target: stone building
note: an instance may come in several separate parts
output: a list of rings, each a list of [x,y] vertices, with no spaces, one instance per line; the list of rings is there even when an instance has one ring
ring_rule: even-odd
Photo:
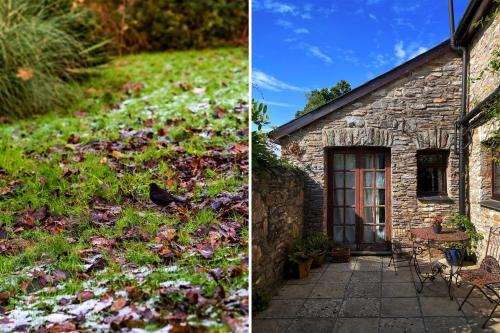
[[[459,149],[456,123],[461,119],[462,75],[463,62],[459,53],[450,47],[450,41],[445,41],[428,51],[324,105],[273,130],[269,136],[281,145],[283,156],[305,172],[304,223],[306,228],[323,231],[338,243],[349,244],[353,249],[363,251],[383,251],[387,249],[394,227],[410,224],[414,226],[429,224],[434,216],[441,215],[446,219],[458,212],[459,196]],[[473,23],[479,18],[496,10],[494,1],[472,1],[457,29],[455,41],[469,48],[469,78],[477,78],[468,87],[468,110],[497,93],[499,81],[498,74],[488,73],[479,74],[491,57],[492,51],[499,48],[499,16],[481,26]],[[494,200],[492,183],[500,183],[500,169],[493,180],[492,158],[485,146],[489,136],[499,125],[492,122],[480,122],[480,114],[470,122],[476,126],[470,130],[472,141],[466,142],[469,155],[469,168],[463,171],[467,176],[467,211],[480,230],[486,232],[487,226],[499,222],[499,201]]]

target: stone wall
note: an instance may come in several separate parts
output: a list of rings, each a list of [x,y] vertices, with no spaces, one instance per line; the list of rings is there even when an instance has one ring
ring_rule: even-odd
[[[304,218],[306,227],[327,232],[326,213],[326,162],[325,153],[328,147],[349,147],[354,146],[377,147],[387,147],[391,149],[392,225],[404,225],[410,221],[414,226],[428,223],[437,213],[447,217],[458,210],[458,155],[454,154],[453,146],[454,138],[454,125],[459,116],[460,108],[461,61],[457,55],[451,51],[348,105],[281,139],[283,155],[306,173],[304,196],[305,214]],[[417,149],[437,148],[450,150],[447,174],[447,188],[449,199],[445,202],[417,200],[417,162],[416,157]]]
[[[470,218],[478,230],[483,234],[484,239],[478,251],[481,256],[487,239],[490,226],[500,226],[500,211],[485,206],[481,204],[491,199],[491,153],[487,148],[487,141],[492,135],[493,131],[499,127],[498,122],[491,121],[472,128],[472,143],[469,147],[469,167],[468,174],[470,210]],[[469,46],[470,56],[469,75],[470,79],[469,90],[469,102],[468,109],[471,110],[494,91],[500,83],[500,74],[485,70],[489,63],[494,50],[500,48],[500,15],[495,20],[488,22],[485,26],[478,30]]]
[[[285,263],[287,258],[287,250],[293,239],[302,234],[303,226],[303,179],[297,172],[276,168],[264,173],[254,174],[252,178],[252,282],[254,290],[263,290],[270,293],[283,279]]]

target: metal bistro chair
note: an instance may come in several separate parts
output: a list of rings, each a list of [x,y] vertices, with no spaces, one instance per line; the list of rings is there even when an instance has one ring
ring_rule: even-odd
[[[486,321],[483,323],[482,328],[484,329],[487,323],[491,318],[500,303],[500,296],[498,293],[498,288],[500,288],[500,267],[499,263],[500,249],[500,227],[495,228],[491,227],[488,238],[485,256],[478,269],[466,270],[461,271],[460,275],[463,281],[471,283],[473,286],[459,307],[459,312],[475,288],[478,288],[479,290],[490,302],[495,304]],[[493,294],[490,296],[486,294],[485,289]]]
[[[391,267],[391,261],[394,265],[395,270],[395,274],[397,274],[397,262],[408,262],[409,266],[416,255],[415,245],[410,232],[410,225],[408,224],[405,226],[394,226],[392,230],[393,231],[393,235],[391,243],[391,258],[387,267]]]

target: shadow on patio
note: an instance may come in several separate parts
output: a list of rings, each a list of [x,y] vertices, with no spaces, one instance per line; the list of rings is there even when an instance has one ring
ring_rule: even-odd
[[[268,309],[255,315],[253,321],[253,332],[259,333],[282,332],[361,332],[365,333],[378,332],[382,333],[395,332],[500,332],[500,313],[494,315],[485,329],[481,329],[481,325],[493,307],[480,293],[475,290],[461,311],[457,310],[460,303],[470,289],[470,285],[465,284],[458,288],[453,285],[453,301],[448,296],[448,286],[439,276],[434,281],[426,282],[420,295],[416,291],[416,283],[419,283],[413,267],[399,261],[396,275],[393,267],[388,267],[390,257],[364,256],[366,257],[352,257],[350,263],[329,263],[317,269],[312,270],[308,278],[301,280],[289,280],[277,291]]]

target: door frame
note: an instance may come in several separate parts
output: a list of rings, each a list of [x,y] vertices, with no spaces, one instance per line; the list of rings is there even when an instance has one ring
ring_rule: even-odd
[[[382,246],[386,249],[389,248],[391,241],[392,217],[391,213],[392,209],[391,195],[392,191],[391,176],[391,152],[390,148],[384,147],[377,147],[358,146],[354,147],[329,147],[326,149],[327,175],[327,209],[326,213],[327,223],[327,234],[330,239],[333,239],[333,195],[334,191],[333,184],[333,178],[334,172],[333,167],[333,157],[335,153],[348,153],[356,155],[356,162],[363,153],[385,153],[385,180],[386,184],[385,191],[385,242],[381,243],[362,243],[362,224],[360,211],[364,208],[362,204],[363,202],[363,190],[358,190],[363,181],[358,162],[356,164],[356,201],[355,205],[356,221],[356,240],[355,244],[349,243],[344,243],[344,245],[350,245],[353,250],[365,250],[365,248],[370,246],[376,250]]]

